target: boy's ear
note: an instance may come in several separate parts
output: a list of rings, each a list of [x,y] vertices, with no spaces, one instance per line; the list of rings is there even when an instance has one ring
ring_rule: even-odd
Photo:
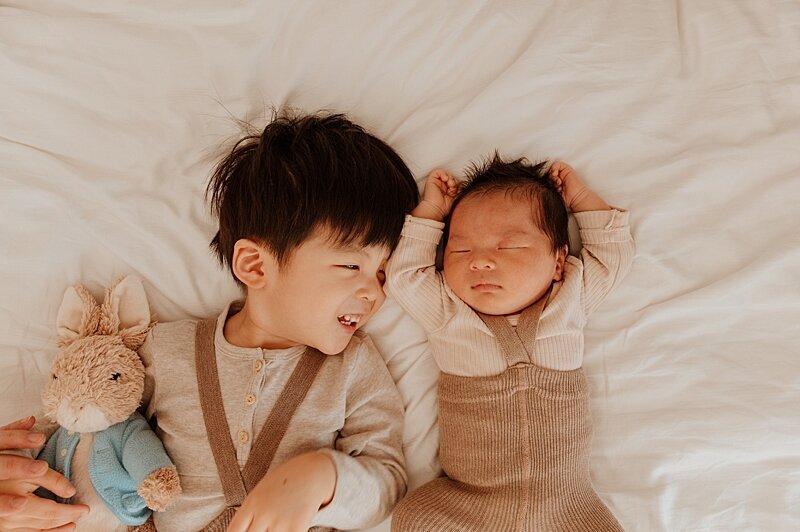
[[[556,261],[553,279],[553,281],[561,281],[563,276],[564,266],[565,262],[568,252],[568,246],[563,246],[561,250],[556,254]]]
[[[253,289],[259,289],[266,286],[272,272],[277,267],[273,256],[270,252],[260,245],[253,241],[248,239],[241,239],[235,242],[232,259],[232,267],[234,275],[246,286]]]

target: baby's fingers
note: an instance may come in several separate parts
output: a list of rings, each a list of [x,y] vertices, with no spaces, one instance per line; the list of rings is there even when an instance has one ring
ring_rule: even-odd
[[[449,174],[446,170],[442,169],[435,169],[429,174],[428,179],[430,180],[434,180],[439,182],[447,187],[451,186],[457,182],[453,176]]]

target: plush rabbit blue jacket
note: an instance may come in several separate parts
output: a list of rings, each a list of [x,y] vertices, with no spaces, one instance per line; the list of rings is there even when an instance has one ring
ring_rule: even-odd
[[[113,425],[104,430],[93,433],[93,439],[89,459],[89,474],[91,482],[99,497],[121,522],[129,526],[144,524],[152,512],[146,505],[144,500],[137,492],[137,488],[148,475],[161,468],[174,466],[159,439],[141,414],[134,412],[127,420]],[[81,435],[59,427],[39,454],[38,458],[47,461],[50,467],[70,479],[72,459]],[[70,501],[58,498],[59,502]]]

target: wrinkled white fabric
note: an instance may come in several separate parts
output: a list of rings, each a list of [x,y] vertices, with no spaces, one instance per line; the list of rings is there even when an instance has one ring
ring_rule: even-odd
[[[214,228],[202,199],[213,160],[239,135],[234,117],[262,125],[269,105],[344,111],[397,148],[421,181],[437,165],[458,173],[469,163],[497,148],[508,157],[557,158],[570,162],[603,197],[629,209],[638,252],[630,275],[593,314],[586,329],[585,368],[591,383],[595,433],[591,463],[596,488],[628,530],[800,530],[800,422],[796,412],[800,385],[800,216],[796,213],[800,192],[800,11],[797,2],[780,0],[475,2],[286,2],[5,0],[0,11],[0,422],[37,410],[39,390],[55,352],[55,318],[65,287],[80,280],[97,293],[122,273],[142,276],[153,309],[162,321],[214,315],[238,292],[206,249]],[[412,489],[436,474],[435,367],[421,329],[391,301],[367,327],[386,360],[407,405],[405,447]]]

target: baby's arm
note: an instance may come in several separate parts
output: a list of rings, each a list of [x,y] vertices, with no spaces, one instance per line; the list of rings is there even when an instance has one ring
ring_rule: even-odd
[[[579,227],[582,242],[581,259],[583,263],[583,301],[584,311],[587,316],[598,306],[612,289],[623,279],[630,269],[634,254],[634,245],[629,226],[629,213],[624,210],[612,208],[597,194],[586,186],[573,168],[562,162],[555,162],[550,169],[550,177],[561,193],[568,208],[574,215]]]
[[[422,201],[406,218],[400,241],[388,264],[386,290],[405,310],[429,332],[439,329],[453,312],[452,303],[444,288],[444,281],[435,268],[436,247],[441,239],[444,225],[443,221],[449,211],[458,189],[457,180],[442,170],[435,170],[428,176]]]

